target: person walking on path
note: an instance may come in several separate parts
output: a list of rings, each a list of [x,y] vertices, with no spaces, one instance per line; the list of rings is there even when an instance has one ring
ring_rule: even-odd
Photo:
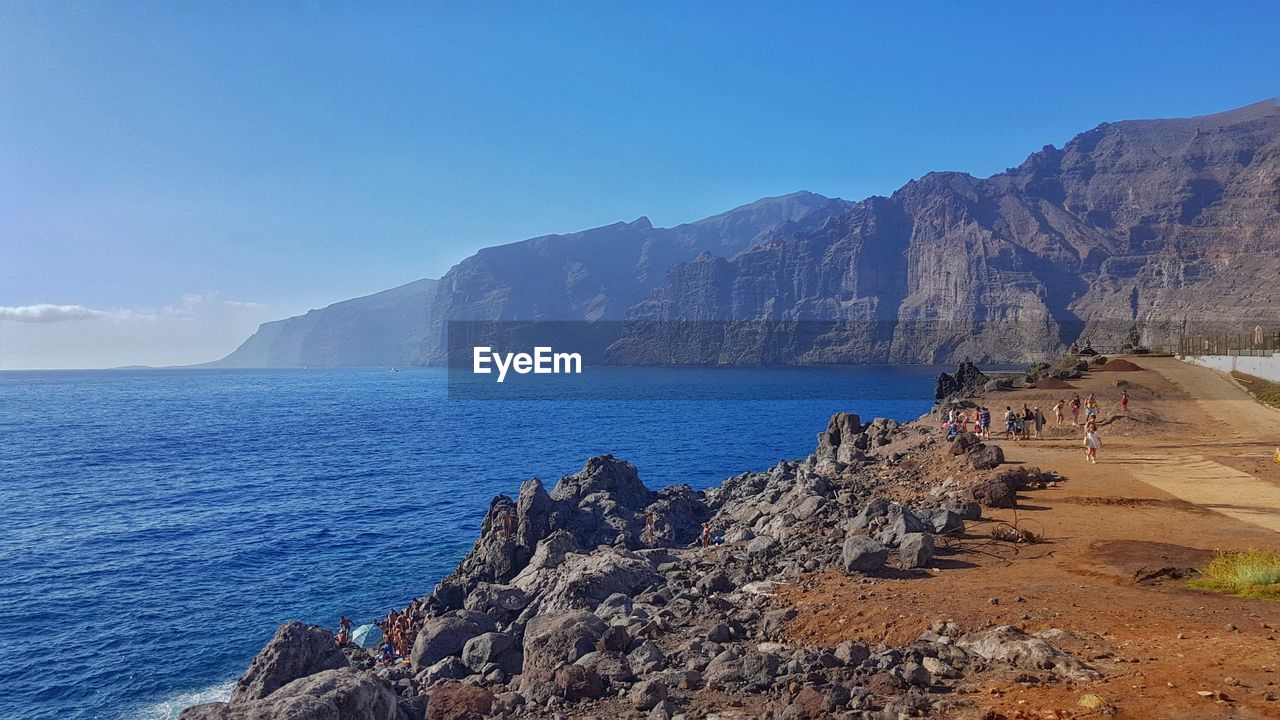
[[[989,440],[990,438],[990,434],[991,414],[989,408],[985,407],[980,408],[979,416],[980,434],[983,438]]]
[[[1055,418],[1055,426],[1061,426],[1064,420],[1064,416],[1065,400],[1060,399],[1054,406]]]
[[[1015,414],[1012,410],[1011,406],[1006,406],[1005,418],[1006,438],[1013,438],[1016,429]]]
[[[1122,415],[1127,415],[1128,411],[1129,395],[1127,389],[1122,392],[1121,400],[1120,401],[1122,410],[1121,411]]]
[[[1090,393],[1085,403],[1086,420],[1096,420],[1099,412],[1099,404],[1094,394]]]
[[[1073,426],[1079,426],[1079,415],[1081,407],[1081,402],[1078,394],[1075,394],[1070,402],[1069,406],[1073,417]]]
[[[1087,459],[1090,463],[1097,464],[1097,452],[1101,445],[1100,439],[1095,428],[1091,426],[1086,431],[1083,443]]]
[[[1046,423],[1046,418],[1038,406],[1033,409],[1034,415],[1034,423],[1036,440],[1043,439],[1043,429]]]

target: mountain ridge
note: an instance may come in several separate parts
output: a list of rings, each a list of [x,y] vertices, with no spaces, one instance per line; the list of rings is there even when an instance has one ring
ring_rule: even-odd
[[[1149,344],[1172,343],[1180,333],[1231,323],[1273,322],[1280,298],[1272,279],[1280,273],[1280,112],[1272,99],[1225,111],[1197,117],[1106,122],[1072,137],[1060,148],[1048,144],[1015,166],[985,178],[954,171],[929,172],[886,195],[850,201],[803,191],[758,200],[716,215],[667,228],[654,227],[647,217],[567,234],[547,235],[481,249],[446,272],[398,359],[431,365],[445,361],[448,322],[565,320],[634,322],[813,321],[841,325],[826,338],[790,338],[790,342],[752,345],[743,338],[696,337],[698,363],[941,362],[965,358],[1018,362],[1086,335],[1109,337],[1137,328]],[[610,356],[614,362],[666,363],[687,349],[622,332]],[[724,355],[707,355],[707,347],[734,347]],[[304,352],[275,356],[305,362]],[[953,322],[951,330],[924,326]]]

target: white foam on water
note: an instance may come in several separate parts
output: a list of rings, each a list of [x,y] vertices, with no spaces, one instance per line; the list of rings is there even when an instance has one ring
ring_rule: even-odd
[[[236,680],[232,679],[203,689],[176,694],[153,705],[141,709],[129,716],[129,720],[177,720],[182,710],[193,705],[230,700]]]

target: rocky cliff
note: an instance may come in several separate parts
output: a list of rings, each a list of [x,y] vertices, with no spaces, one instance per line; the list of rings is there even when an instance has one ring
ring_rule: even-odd
[[[382,292],[333,304],[302,315],[264,324],[236,350],[223,359],[210,363],[205,367],[250,368],[301,367],[365,367],[411,364],[417,353],[417,339],[423,336],[431,319],[438,281],[433,279],[423,279]]]
[[[952,562],[960,551],[951,544],[987,506],[1008,508],[1018,502],[1014,492],[1043,479],[1036,469],[987,467],[976,460],[987,446],[967,433],[949,443],[929,422],[905,426],[884,418],[865,423],[855,414],[839,413],[831,419],[810,457],[731,477],[705,492],[681,486],[654,491],[643,485],[634,465],[610,456],[592,457],[580,472],[563,477],[549,493],[537,478],[524,483],[517,498],[494,497],[470,553],[431,593],[403,609],[413,635],[408,657],[394,664],[375,664],[374,655],[349,644],[338,649],[329,630],[285,623],[242,675],[230,700],[185,709],[182,720],[427,720],[496,718],[709,717],[711,712],[734,706],[743,717],[878,719],[940,714],[956,707],[953,694],[1006,671],[1038,682],[1091,682],[1100,674],[1049,641],[1065,634],[1055,629],[1032,635],[1007,626],[966,629],[942,620],[916,641],[902,646],[846,641],[829,648],[795,641],[787,631],[798,610],[775,599],[778,588],[824,571],[843,574],[864,585],[884,576],[925,576],[921,568]]]
[[[1270,101],[1224,113],[1188,119],[1107,123],[1075,137],[1062,148],[1046,147],[1017,167],[983,180],[961,173],[931,173],[888,196],[855,203],[843,214],[782,227],[734,256],[707,253],[673,267],[660,287],[628,313],[636,328],[616,348],[630,362],[668,362],[673,356],[706,363],[938,362],[968,358],[999,361],[1032,359],[1081,337],[1118,345],[1135,326],[1148,344],[1172,344],[1181,334],[1274,325],[1280,300],[1280,134],[1280,110]]]
[[[379,294],[265,326],[222,364],[226,366],[444,363],[449,321],[592,321],[600,348],[578,348],[618,364],[772,364],[867,362],[1021,361],[1045,356],[1084,336],[1098,345],[1118,344],[1135,328],[1147,345],[1172,345],[1180,336],[1275,326],[1280,289],[1280,111],[1273,100],[1218,114],[1192,118],[1105,123],[1057,147],[1047,146],[1014,168],[982,180],[960,172],[930,173],[889,195],[853,203],[804,192],[765,199],[695,223],[657,229],[647,219],[483,249],[451,269],[433,290],[427,280],[413,298],[382,309],[370,303]]]

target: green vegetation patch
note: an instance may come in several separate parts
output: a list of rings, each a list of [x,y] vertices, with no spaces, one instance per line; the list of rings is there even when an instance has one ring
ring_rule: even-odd
[[[1258,377],[1238,372],[1233,372],[1230,374],[1257,399],[1263,403],[1280,408],[1280,384]]]
[[[1273,600],[1280,600],[1280,553],[1251,549],[1244,551],[1219,551],[1215,556],[1201,571],[1201,576],[1189,582],[1192,587],[1231,594],[1246,598]]]

